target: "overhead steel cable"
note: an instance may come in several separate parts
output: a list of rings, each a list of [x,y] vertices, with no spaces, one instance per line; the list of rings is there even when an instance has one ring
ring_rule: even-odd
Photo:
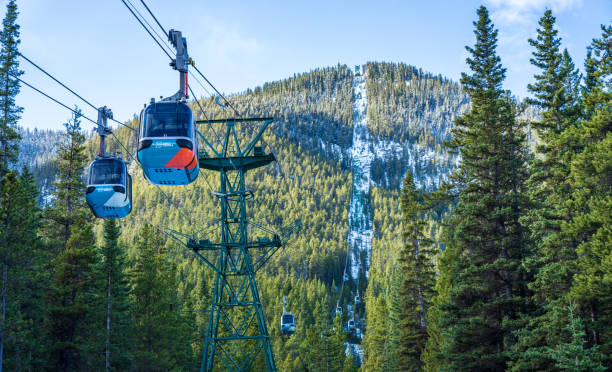
[[[158,40],[153,35],[132,9],[128,5],[125,0],[121,0],[126,7],[132,14],[145,30],[153,39],[167,56],[172,60],[173,59],[172,57],[166,50]]]
[[[92,108],[97,111],[99,109],[89,101],[84,98],[76,92],[60,81],[51,74],[28,58],[24,55],[22,53],[18,52],[19,55],[29,63],[42,72],[54,81],[60,85]],[[135,129],[115,119],[110,119],[113,121],[134,131]]]
[[[165,37],[163,38],[159,35],[155,29],[138,10],[138,8],[130,1],[132,0],[126,0],[142,20],[148,27],[168,49],[172,54],[172,48],[167,42],[168,38],[168,34],[164,29],[163,32]]]
[[[164,33],[167,37],[168,35],[168,33],[164,27],[163,27],[155,16],[144,1],[145,0],[140,0],[141,2],[160,28]]]
[[[211,97],[215,95],[209,91],[203,83],[199,80],[195,74],[191,72],[191,70],[190,69],[189,73],[193,80],[194,79],[207,94]]]
[[[142,16],[130,1],[131,0],[127,0],[127,4],[126,0],[121,0],[128,9],[141,25],[160,47],[169,58],[173,60],[172,56],[170,55],[158,40],[145,25],[141,20],[138,15],[140,15],[150,28],[152,28],[148,22]],[[165,35],[167,35],[167,33],[152,12],[143,1],[143,4],[147,10],[155,20],[156,22],[162,29]],[[207,117],[204,111],[190,86],[188,88],[195,100],[200,109],[206,118]],[[158,185],[156,185],[161,192],[172,202],[170,198],[166,194]],[[212,190],[214,190],[206,178],[205,180],[208,186]],[[160,38],[156,31],[152,30],[155,35]],[[128,2],[135,9],[133,10],[128,4]],[[216,132],[215,133],[220,141],[220,138]],[[197,79],[195,80],[200,82]],[[179,210],[180,213],[180,207]],[[191,225],[191,220],[190,223]]]
[[[195,102],[198,106],[200,109],[200,113],[204,116],[206,120],[210,120],[206,114],[198,99],[197,98],[190,85],[188,85],[188,88]]]
[[[69,107],[63,103],[47,94],[28,83],[23,80],[17,76],[11,73],[10,75],[22,83],[27,86],[44,96],[58,104],[67,109],[75,114],[88,120],[97,126],[97,122],[88,117],[84,115],[78,111]]]
[[[235,113],[238,118],[242,115],[238,111],[219,90],[218,90],[194,64],[192,64],[192,66],[199,75],[205,80],[207,84],[211,86],[211,87],[224,101]]]
[[[73,90],[61,82],[45,70],[21,53],[19,51],[18,54],[28,62],[46,75],[60,85],[66,89],[74,95],[80,99],[95,110],[98,110],[98,107],[95,106],[90,102],[81,96]]]
[[[197,67],[192,63],[191,65],[206,82],[224,101],[235,113],[239,118],[240,114],[238,111],[219,90],[215,87]],[[167,37],[168,33],[158,20],[150,9],[143,0],[140,0],[148,12]],[[124,0],[121,1],[124,3],[145,29],[146,29],[145,25],[138,18],[132,9],[129,8]],[[147,28],[149,35],[155,39],[151,33]],[[169,55],[168,55],[171,60],[173,58]],[[159,45],[160,43],[156,40],[155,40]],[[135,10],[137,13],[138,11],[136,8]],[[154,34],[156,32],[153,30]],[[128,2],[131,0],[127,0]]]

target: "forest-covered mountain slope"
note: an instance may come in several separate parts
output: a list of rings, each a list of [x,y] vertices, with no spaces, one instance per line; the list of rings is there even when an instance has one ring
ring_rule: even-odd
[[[247,182],[256,197],[247,206],[252,221],[276,230],[300,218],[303,230],[285,247],[274,256],[260,275],[260,289],[278,363],[310,363],[303,356],[307,331],[324,321],[330,324],[336,303],[347,304],[352,302],[351,295],[357,292],[364,294],[368,285],[366,274],[370,264],[361,264],[357,273],[346,282],[342,298],[337,297],[347,258],[347,238],[349,234],[349,216],[354,168],[351,164],[351,151],[354,141],[354,72],[346,66],[339,65],[309,72],[232,95],[229,99],[242,116],[271,116],[277,119],[264,136],[266,151],[273,151],[280,163],[249,174]],[[370,178],[376,187],[365,196],[372,200],[373,237],[372,260],[377,266],[393,256],[398,242],[400,221],[397,194],[401,180],[409,168],[414,174],[416,185],[432,191],[449,175],[457,161],[443,150],[442,142],[448,139],[453,119],[468,108],[467,98],[457,83],[404,64],[368,63],[365,70],[367,128],[371,134],[365,144],[373,155]],[[218,183],[215,174],[201,170],[198,180],[189,186],[156,188],[145,181],[137,165],[132,161],[130,169],[134,179],[134,204],[132,214],[122,221],[122,241],[131,260],[136,258],[135,242],[142,225],[149,223],[158,229],[170,228],[201,238],[215,237],[218,203],[210,191]],[[214,274],[172,240],[166,240],[165,246],[176,265],[179,278],[176,307],[207,309],[214,282]],[[276,324],[281,307],[282,296],[288,296],[288,307],[296,314],[298,325],[296,337],[287,340],[280,337]],[[197,105],[192,106],[199,119],[223,117],[221,109],[211,98],[200,100],[205,116]],[[133,152],[136,144],[135,133],[125,128],[118,128],[116,137]],[[217,129],[201,124],[198,129],[213,143],[218,142]],[[24,162],[34,163],[40,154],[36,151],[23,151]],[[194,315],[191,320],[203,331],[207,321],[206,316]],[[239,128],[239,133],[252,137],[256,128],[247,126]],[[95,141],[89,141],[88,154],[92,159],[98,148]],[[354,307],[356,318],[365,318],[365,306]],[[127,152],[111,139],[109,151]],[[24,132],[25,143],[32,143],[35,132]],[[50,172],[37,177],[52,177]],[[135,120],[127,124],[138,127]],[[366,325],[361,323],[362,331],[367,331]],[[345,311],[343,323],[349,319]]]
[[[58,148],[57,143],[60,138],[61,131],[58,124],[58,130],[48,130],[34,128],[33,130],[20,128],[19,133],[21,140],[19,143],[19,154],[18,161],[13,166],[14,169],[20,169],[26,166],[31,170],[34,175],[36,186],[40,192],[39,203],[44,204],[48,203],[48,197],[50,193],[52,185],[51,185],[56,173],[56,167],[54,161]]]

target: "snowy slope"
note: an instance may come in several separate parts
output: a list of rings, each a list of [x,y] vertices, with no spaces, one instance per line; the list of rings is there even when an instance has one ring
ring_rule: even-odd
[[[369,270],[373,235],[372,215],[370,205],[371,166],[374,155],[371,144],[367,115],[367,96],[365,79],[363,75],[355,75],[353,82],[353,137],[352,146],[350,150],[352,167],[352,189],[349,216],[349,231],[348,242],[350,254],[349,269],[352,279],[358,283],[360,270],[363,269],[367,279]],[[346,352],[355,355],[360,362],[363,357],[363,348],[358,344],[346,343]],[[363,337],[360,328],[357,333],[359,340]]]
[[[354,111],[353,144],[351,148],[353,182],[349,215],[349,245],[351,253],[350,266],[350,272],[353,279],[358,280],[360,267],[364,267],[367,278],[373,233],[372,226],[372,217],[369,202],[369,196],[371,181],[371,165],[373,154],[370,143],[370,136],[367,124],[367,95],[364,76],[355,76],[353,84],[354,96]],[[360,262],[361,252],[365,253],[365,262]]]

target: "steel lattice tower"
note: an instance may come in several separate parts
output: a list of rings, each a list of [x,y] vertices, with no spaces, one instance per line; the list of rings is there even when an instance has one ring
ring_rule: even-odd
[[[276,160],[272,153],[265,154],[262,146],[256,146],[273,118],[250,118],[198,121],[198,124],[225,125],[221,149],[216,148],[203,136],[199,136],[206,145],[199,153],[199,168],[219,172],[219,190],[213,192],[220,204],[220,241],[198,240],[175,231],[168,231],[169,235],[194,252],[199,259],[216,272],[216,276],[201,366],[201,371],[211,371],[217,366],[225,366],[229,371],[247,371],[259,354],[263,352],[268,371],[276,371],[276,367],[256,281],[255,274],[300,226],[299,221],[277,233],[248,219],[247,212],[247,200],[254,198],[253,192],[246,187],[245,178],[247,171],[265,166]],[[262,124],[252,140],[241,149],[235,124],[245,122],[252,124]],[[263,234],[252,237],[248,235]]]

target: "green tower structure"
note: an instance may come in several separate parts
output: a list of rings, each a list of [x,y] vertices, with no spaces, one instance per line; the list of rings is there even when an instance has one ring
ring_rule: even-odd
[[[223,127],[223,135],[220,139],[221,144],[216,147],[199,133],[204,149],[199,150],[199,166],[203,169],[218,172],[220,189],[212,192],[219,201],[220,208],[218,241],[194,238],[169,229],[168,234],[194,253],[203,263],[216,272],[216,276],[204,345],[201,371],[225,370],[236,371],[247,371],[259,355],[263,353],[268,371],[277,371],[255,275],[278,249],[284,245],[290,236],[300,228],[301,223],[297,221],[276,232],[249,219],[247,213],[247,201],[254,199],[253,191],[246,187],[246,172],[268,165],[276,160],[273,153],[266,154],[260,144],[262,135],[274,119],[270,118],[246,118],[241,119],[206,120],[196,123]],[[245,124],[255,129],[253,138],[244,142],[244,131],[239,136],[235,124]]]

